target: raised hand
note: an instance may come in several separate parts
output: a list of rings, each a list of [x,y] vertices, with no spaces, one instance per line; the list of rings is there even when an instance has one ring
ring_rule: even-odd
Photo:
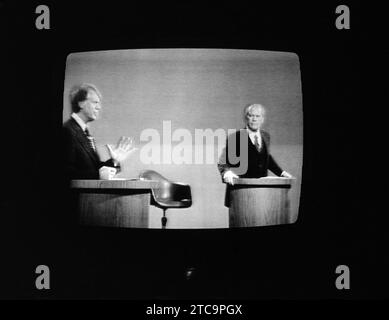
[[[129,137],[126,137],[122,136],[119,140],[115,148],[112,148],[112,146],[108,144],[106,145],[108,149],[110,155],[114,162],[119,163],[125,160],[132,152],[136,150],[137,149],[133,147],[133,139]]]

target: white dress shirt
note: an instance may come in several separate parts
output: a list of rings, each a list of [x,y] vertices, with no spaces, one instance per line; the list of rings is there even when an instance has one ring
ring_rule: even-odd
[[[256,145],[256,137],[257,137],[259,146],[261,149],[262,144],[261,133],[260,135],[260,130],[254,131],[253,131],[248,128],[246,128],[247,131],[250,139],[253,144]]]

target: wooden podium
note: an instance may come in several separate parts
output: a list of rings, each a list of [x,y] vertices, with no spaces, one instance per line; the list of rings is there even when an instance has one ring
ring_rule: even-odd
[[[150,180],[124,180],[71,180],[71,187],[77,194],[79,220],[82,225],[133,228],[148,228],[149,218],[149,210],[151,193],[151,189],[158,187],[159,182]]]
[[[286,224],[291,222],[289,206],[288,192],[291,187],[292,179],[277,177],[265,177],[253,179],[245,178],[234,179],[234,185],[229,187],[230,206],[229,213],[229,227],[251,227],[273,225]]]

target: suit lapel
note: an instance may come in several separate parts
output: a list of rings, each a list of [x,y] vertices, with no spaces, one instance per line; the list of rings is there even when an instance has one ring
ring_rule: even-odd
[[[74,131],[75,135],[75,136],[86,153],[92,158],[94,162],[99,162],[99,159],[97,153],[93,150],[91,148],[89,144],[88,139],[82,129],[76,122],[75,120],[71,118],[72,122],[72,130]]]
[[[266,151],[268,150],[269,142],[269,136],[267,132],[261,129],[260,128],[260,133],[262,142],[264,147]],[[249,143],[254,146],[256,145],[251,141],[251,140],[248,133],[246,128],[240,130],[240,134],[244,134],[247,136],[248,142]],[[258,153],[258,150],[257,151]]]
[[[262,142],[265,144],[266,148],[268,148],[269,142],[269,137],[267,133],[268,132],[266,132],[262,130],[260,130]]]

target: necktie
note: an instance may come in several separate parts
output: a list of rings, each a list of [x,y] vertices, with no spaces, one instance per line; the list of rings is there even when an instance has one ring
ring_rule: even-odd
[[[259,151],[261,150],[261,140],[257,134],[254,136],[255,146],[258,152]]]
[[[90,135],[89,131],[86,127],[85,132],[85,133],[88,139],[89,146],[95,151],[96,151],[96,147],[94,138]]]

